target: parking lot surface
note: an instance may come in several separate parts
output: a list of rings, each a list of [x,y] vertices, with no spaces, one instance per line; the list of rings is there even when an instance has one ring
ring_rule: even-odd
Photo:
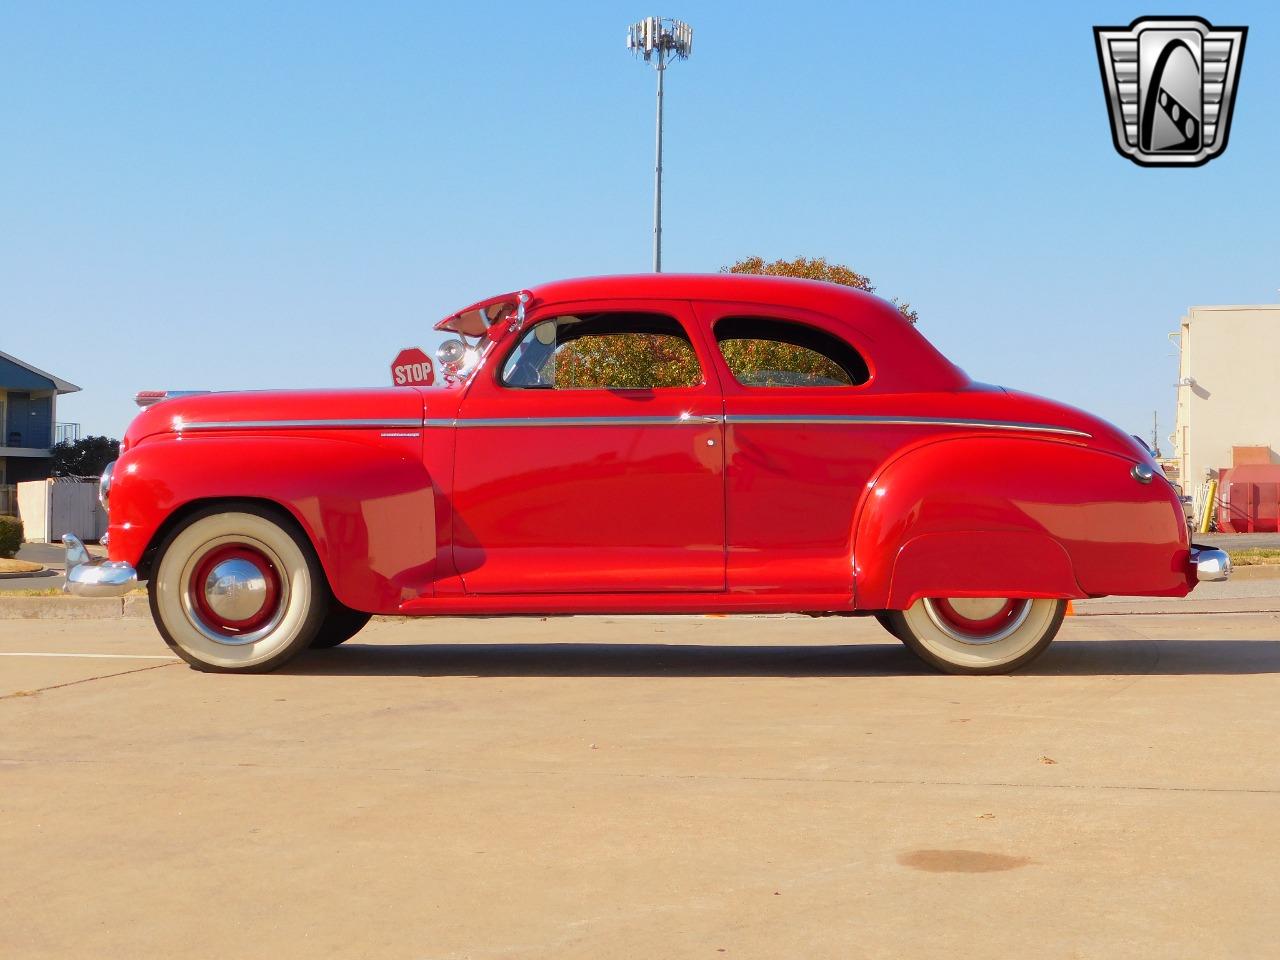
[[[347,646],[306,656],[266,677],[202,675],[171,659],[147,620],[0,621],[0,953],[7,957],[655,958],[660,957],[1271,957],[1280,928],[1280,614],[1072,617],[1044,658],[1015,677],[947,677],[928,672],[871,620],[838,618],[591,618],[377,621]]]

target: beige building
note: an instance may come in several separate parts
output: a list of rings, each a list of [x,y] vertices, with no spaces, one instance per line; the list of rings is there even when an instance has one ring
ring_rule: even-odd
[[[1220,469],[1233,466],[1233,447],[1253,447],[1249,458],[1267,457],[1271,463],[1280,463],[1280,304],[1247,306],[1193,306],[1182,319],[1180,333],[1171,336],[1180,341],[1180,361],[1175,430],[1172,440],[1184,489],[1188,494]]]

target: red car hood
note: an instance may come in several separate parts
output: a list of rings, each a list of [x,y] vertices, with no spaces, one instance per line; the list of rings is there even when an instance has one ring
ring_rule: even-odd
[[[287,391],[255,391],[212,393],[180,397],[154,404],[138,414],[127,429],[123,443],[125,449],[150,435],[173,431],[178,423],[288,421],[346,420],[365,421],[418,419],[423,417],[425,408],[443,402],[442,407],[457,403],[442,391],[399,387],[394,388]],[[425,399],[434,396],[434,403]]]

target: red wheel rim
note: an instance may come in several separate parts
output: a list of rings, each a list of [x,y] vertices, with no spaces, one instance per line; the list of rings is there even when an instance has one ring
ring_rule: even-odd
[[[263,553],[245,544],[227,544],[209,551],[197,564],[188,585],[188,592],[192,606],[207,627],[217,633],[231,637],[249,633],[265,625],[276,613],[281,594],[280,576],[274,564]],[[231,560],[241,560],[251,565],[265,582],[262,604],[254,613],[242,618],[232,618],[219,613],[209,602],[207,587],[210,576],[218,565]]]

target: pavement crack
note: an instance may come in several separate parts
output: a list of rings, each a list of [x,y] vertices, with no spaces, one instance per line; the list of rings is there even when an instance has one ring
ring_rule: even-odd
[[[50,685],[29,690],[22,690],[0,695],[0,700],[21,698],[33,696],[44,692],[135,673],[175,666],[177,662],[165,662],[126,670],[97,675],[72,681]]]

